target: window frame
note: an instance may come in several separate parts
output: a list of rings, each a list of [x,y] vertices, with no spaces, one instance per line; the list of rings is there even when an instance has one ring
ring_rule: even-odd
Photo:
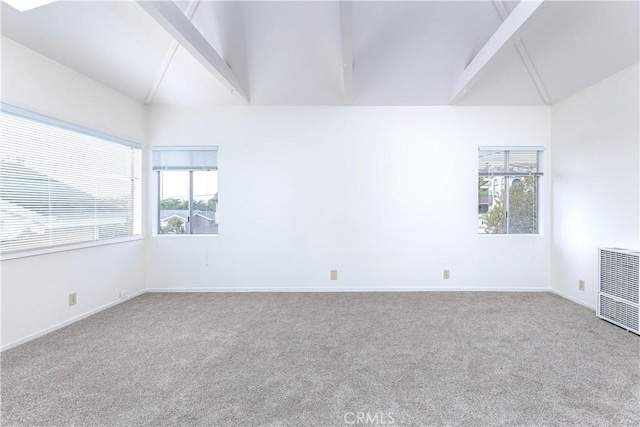
[[[478,146],[478,155],[483,151],[500,151],[504,153],[504,172],[493,173],[486,175],[481,175],[478,169],[478,176],[483,176],[488,177],[493,180],[501,176],[500,187],[504,193],[502,202],[505,209],[505,228],[507,232],[503,233],[482,233],[478,231],[476,234],[480,236],[539,237],[543,236],[543,208],[542,197],[543,191],[544,165],[542,157],[545,151],[545,147],[541,146]],[[513,183],[509,184],[509,180],[527,177],[534,176],[536,180],[536,233],[509,233],[509,198],[510,188]],[[519,172],[509,170],[511,152],[521,152],[524,151],[536,151],[536,158],[537,172],[533,173]]]
[[[174,168],[154,168],[153,159],[150,163],[150,167],[153,178],[152,181],[152,190],[155,194],[156,199],[154,203],[150,203],[150,208],[154,210],[155,225],[152,228],[152,236],[163,238],[167,237],[171,238],[182,237],[194,238],[209,237],[215,237],[219,236],[219,231],[215,234],[198,233],[193,235],[191,232],[191,227],[193,215],[193,176],[194,172],[203,171],[219,171],[217,158],[219,150],[218,146],[202,145],[204,146],[152,146],[150,150],[151,158],[155,151],[216,151],[216,161],[214,166],[208,167],[197,167],[173,169]],[[175,171],[177,170],[189,172],[188,207],[189,215],[186,224],[187,233],[160,233],[161,221],[161,208],[160,210],[162,178],[160,174],[164,171]],[[216,194],[219,194],[219,186],[218,188]]]
[[[66,121],[38,113],[4,102],[0,102],[0,112],[8,114],[54,127],[100,139],[106,141],[140,150],[140,172],[144,169],[144,150],[142,144],[99,131]],[[144,194],[140,194],[140,208],[138,212],[140,224],[140,230],[139,234],[73,243],[69,243],[37,248],[23,249],[5,253],[0,252],[0,261],[10,260],[76,250],[143,240],[145,236],[145,219],[142,213],[144,209]],[[140,189],[144,188],[144,174],[140,173]]]

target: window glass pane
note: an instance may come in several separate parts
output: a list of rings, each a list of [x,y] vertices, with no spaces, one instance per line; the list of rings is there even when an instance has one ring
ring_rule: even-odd
[[[192,209],[191,234],[218,234],[217,208],[218,200],[218,171],[193,171],[193,190]]]
[[[478,176],[478,215],[487,214],[492,199],[490,194],[491,192],[491,184],[492,180],[481,176]]]
[[[486,147],[486,149],[479,149],[478,184],[478,233],[483,234],[539,234],[538,202],[539,198],[539,183],[542,176],[541,161],[543,150],[535,148],[507,148],[503,149]],[[505,160],[509,165],[505,171]]]
[[[505,172],[505,151],[498,151],[481,150],[479,153],[479,175],[489,175],[495,173],[500,173]]]
[[[517,173],[520,174],[535,173],[539,172],[538,163],[538,151],[509,151],[509,172]]]
[[[504,205],[505,187],[505,177],[493,177],[487,178],[479,176],[479,183],[482,178],[482,183],[479,188],[478,232],[481,234],[506,234],[506,225]]]
[[[189,230],[188,217],[189,219],[189,203],[190,171],[160,171],[159,176],[160,193],[159,196],[160,203],[159,222],[159,234],[188,234]]]
[[[22,114],[3,111],[0,115],[2,149],[0,167],[0,242],[3,253],[57,246],[140,234],[140,149],[112,141],[109,137],[82,131],[69,125],[26,112]]]
[[[521,177],[510,177],[509,200],[509,234],[538,234],[538,178],[534,176],[523,176]]]
[[[177,147],[164,146],[152,148],[153,156],[153,170],[158,171],[160,189],[159,234],[218,234],[218,195],[217,146],[191,146]]]

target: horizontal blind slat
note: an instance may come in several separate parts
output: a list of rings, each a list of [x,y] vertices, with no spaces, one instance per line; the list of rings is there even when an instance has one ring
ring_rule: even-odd
[[[217,169],[217,147],[210,147],[189,148],[173,147],[154,147],[152,152],[153,162],[153,170],[196,170],[201,169],[212,170]]]

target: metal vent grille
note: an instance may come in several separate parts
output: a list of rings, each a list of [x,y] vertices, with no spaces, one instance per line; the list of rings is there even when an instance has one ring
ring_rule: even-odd
[[[608,294],[633,303],[638,304],[640,295],[639,289],[640,283],[639,278],[640,264],[639,266],[640,257],[635,254],[618,252],[605,250],[600,250],[600,292]]]
[[[600,295],[599,308],[599,315],[637,333],[639,332],[639,308],[629,304],[615,300],[604,295]]]

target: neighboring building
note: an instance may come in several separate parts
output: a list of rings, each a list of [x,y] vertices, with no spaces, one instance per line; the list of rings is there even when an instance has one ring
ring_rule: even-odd
[[[191,224],[191,234],[218,234],[218,225],[215,219],[216,215],[216,211],[203,211],[197,210],[193,212]],[[162,229],[166,227],[171,219],[176,219],[182,222],[184,231],[186,233],[188,229],[188,220],[189,212],[188,208],[183,210],[160,210],[160,228]]]
[[[499,176],[486,178],[480,188],[487,191],[487,195],[483,196],[479,196],[479,213],[486,213],[498,203],[502,200],[502,196],[505,186],[505,176]],[[522,177],[513,176],[509,176],[509,187],[522,181]]]
[[[166,227],[171,219],[178,219],[182,224],[183,222],[185,233],[187,229],[187,218],[189,214],[189,210],[160,210],[160,228],[162,229]]]
[[[478,214],[486,214],[493,203],[493,197],[490,193],[490,189],[491,179],[484,179],[479,185],[478,192],[479,190],[478,199]]]
[[[78,241],[78,236],[85,236],[84,241],[127,235],[126,231],[132,227],[131,216],[122,203],[116,200],[106,200],[97,198],[88,193],[29,168],[19,163],[0,161],[0,179],[3,183],[0,187],[0,243],[6,248],[19,249],[31,241],[46,239],[53,244],[59,245]],[[20,176],[19,182],[11,177]],[[23,190],[28,187],[29,193]],[[118,217],[120,210],[122,215]]]

